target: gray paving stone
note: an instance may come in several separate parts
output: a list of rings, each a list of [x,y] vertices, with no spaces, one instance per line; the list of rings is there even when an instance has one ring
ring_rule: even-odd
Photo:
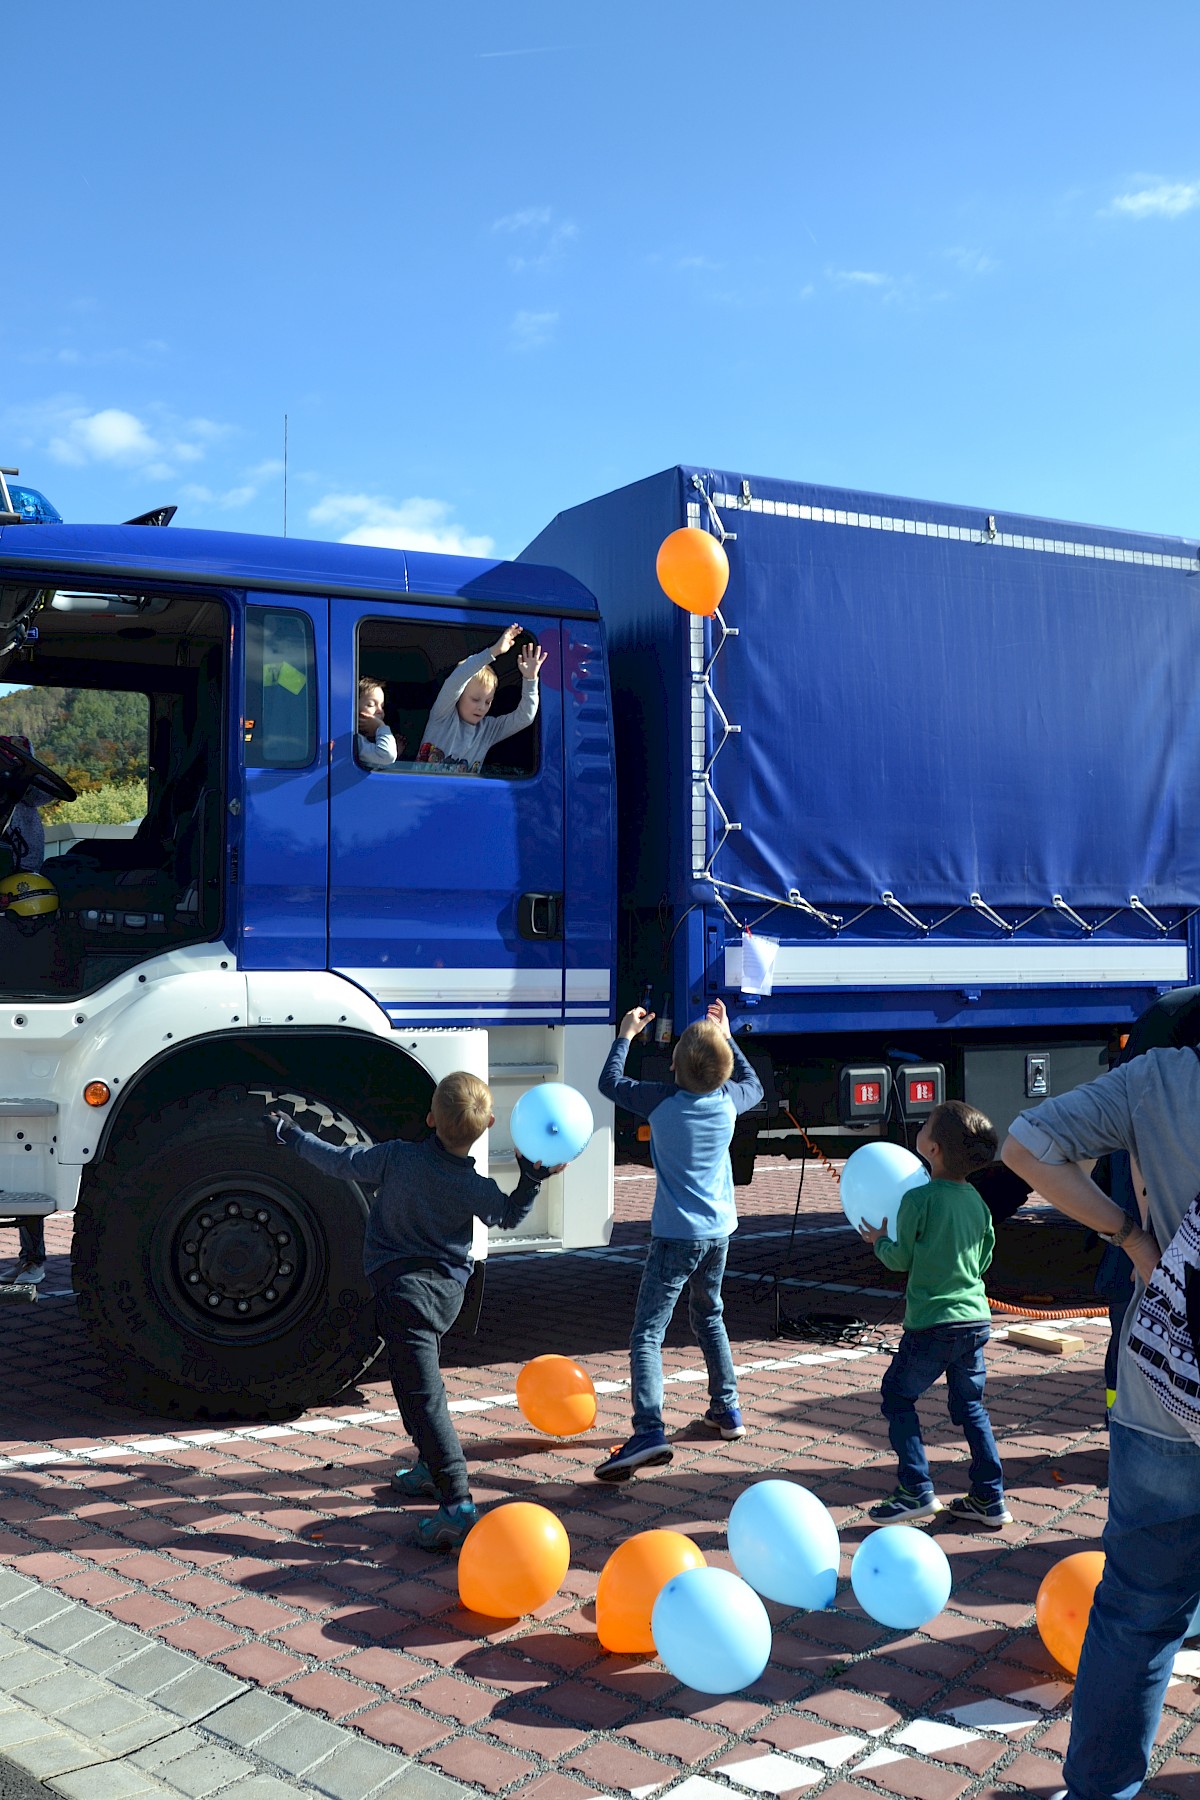
[[[241,1776],[254,1772],[252,1763],[218,1746],[210,1745],[193,1750],[155,1770],[155,1777],[170,1789],[189,1796],[191,1800],[201,1800],[221,1789],[226,1789]]]
[[[321,1764],[304,1771],[304,1779],[334,1800],[366,1800],[366,1796],[373,1795],[390,1776],[400,1773],[407,1760],[378,1746],[351,1738],[347,1741],[348,1734],[342,1732],[343,1744]]]
[[[432,1767],[414,1762],[410,1764],[374,1796],[371,1800],[477,1800],[476,1790],[466,1787]]]
[[[17,1687],[55,1673],[58,1664],[53,1657],[39,1650],[28,1648],[0,1662],[0,1692],[8,1693]]]
[[[94,1676],[82,1670],[57,1666],[49,1673],[20,1684],[13,1684],[8,1688],[14,1697],[46,1715],[57,1716],[65,1709],[105,1698],[106,1685]]]
[[[181,1717],[194,1721],[226,1705],[238,1696],[247,1692],[247,1683],[211,1667],[193,1664],[181,1678],[154,1692],[154,1703]]]
[[[191,1659],[167,1646],[157,1644],[145,1645],[145,1639],[140,1639],[142,1646],[140,1653],[122,1662],[108,1673],[108,1678],[120,1687],[149,1697],[197,1667]]]
[[[61,1775],[68,1771],[78,1770],[95,1760],[94,1753],[82,1741],[67,1733],[52,1730],[45,1735],[9,1746],[5,1753],[10,1760],[42,1780]]]
[[[296,1800],[301,1791],[294,1783],[280,1781],[270,1776],[257,1776],[221,1791],[221,1800]]]
[[[66,1651],[103,1630],[107,1622],[103,1617],[82,1606],[74,1605],[39,1625],[28,1628],[24,1634],[33,1643],[60,1652]]]
[[[146,1648],[146,1640],[142,1635],[123,1625],[111,1624],[93,1636],[81,1641],[64,1652],[69,1660],[95,1672],[109,1676],[123,1662],[127,1661]]]
[[[17,1632],[25,1632],[29,1627],[38,1625],[74,1606],[74,1602],[49,1587],[21,1595],[4,1604],[1,1622]]]
[[[0,1569],[0,1610],[10,1602],[20,1596],[37,1590],[37,1584],[29,1579],[7,1569]]]
[[[124,1763],[108,1763],[86,1768],[64,1775],[48,1784],[52,1792],[68,1796],[70,1800],[138,1800],[145,1795],[163,1796],[168,1791],[143,1771]]]
[[[101,1741],[107,1754],[128,1754],[127,1747],[114,1752],[110,1739],[119,1734],[123,1737],[132,1728],[147,1727],[150,1737],[160,1737],[173,1726],[174,1720],[157,1709],[149,1709],[145,1703],[102,1686],[101,1692],[94,1698],[64,1709],[59,1715],[60,1723],[84,1737]],[[37,1704],[37,1688],[30,1691],[30,1704]]]
[[[31,1738],[51,1735],[54,1729],[47,1720],[23,1707],[13,1707],[0,1713],[0,1750],[7,1750],[10,1745],[26,1741]]]
[[[289,1708],[288,1721],[254,1745],[255,1753],[265,1761],[295,1775],[301,1775],[345,1744],[347,1734],[324,1722],[308,1715],[297,1716],[295,1709]]]
[[[190,1727],[184,1727],[173,1731],[130,1755],[127,1760],[145,1769],[153,1771],[188,1752],[205,1746],[208,1740],[199,1732]]]
[[[205,1719],[205,1731],[247,1748],[293,1717],[295,1708],[268,1694],[251,1690]]]
[[[155,1716],[146,1714],[140,1719],[107,1733],[96,1741],[106,1757],[115,1760],[128,1757],[169,1734],[176,1721],[170,1715],[159,1713]]]

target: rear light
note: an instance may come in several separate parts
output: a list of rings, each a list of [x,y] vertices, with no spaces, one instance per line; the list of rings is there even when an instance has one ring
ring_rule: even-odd
[[[94,1107],[101,1107],[107,1104],[111,1097],[111,1090],[106,1082],[99,1080],[87,1083],[83,1091],[83,1097],[88,1105]]]

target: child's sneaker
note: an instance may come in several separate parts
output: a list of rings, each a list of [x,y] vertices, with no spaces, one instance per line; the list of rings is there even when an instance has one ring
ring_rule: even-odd
[[[615,1449],[611,1455],[594,1470],[595,1478],[607,1482],[620,1482],[629,1479],[636,1469],[663,1466],[673,1461],[673,1451],[663,1431],[637,1433],[623,1445]]]
[[[453,1504],[440,1506],[435,1513],[419,1522],[416,1531],[416,1539],[423,1548],[432,1551],[458,1551],[480,1516],[474,1501],[467,1500]]]
[[[710,1406],[699,1422],[707,1429],[719,1433],[723,1439],[730,1441],[742,1438],[746,1434],[740,1410],[736,1407],[724,1408]]]
[[[45,1264],[32,1262],[21,1258],[9,1278],[10,1285],[33,1286],[40,1284],[45,1278]]]
[[[999,1529],[1012,1522],[1012,1516],[1002,1498],[992,1502],[987,1502],[971,1493],[947,1502],[945,1510],[954,1517],[980,1524],[990,1529]]]
[[[438,1492],[428,1467],[423,1461],[419,1460],[412,1467],[396,1469],[391,1478],[391,1488],[408,1498],[438,1498]]]
[[[941,1510],[941,1504],[932,1492],[925,1496],[917,1496],[899,1486],[889,1498],[871,1507],[868,1515],[873,1522],[884,1524],[931,1518]]]

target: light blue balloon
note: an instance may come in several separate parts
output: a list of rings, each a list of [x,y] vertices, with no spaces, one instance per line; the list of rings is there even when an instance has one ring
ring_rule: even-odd
[[[894,1234],[901,1197],[908,1189],[929,1181],[928,1172],[918,1157],[904,1147],[881,1140],[862,1145],[848,1159],[841,1174],[840,1199],[847,1217],[856,1229],[864,1222],[879,1228],[887,1219]]]
[[[923,1531],[911,1526],[891,1525],[872,1532],[860,1546],[853,1559],[850,1575],[854,1594],[865,1612],[879,1623],[895,1629],[915,1630],[943,1611],[952,1588],[951,1566],[940,1545]]]
[[[526,1159],[549,1167],[572,1161],[586,1148],[594,1129],[592,1110],[584,1096],[567,1084],[545,1083],[527,1090],[518,1100],[511,1113],[510,1132],[514,1145]]]
[[[670,1579],[657,1595],[651,1614],[651,1631],[660,1660],[677,1680],[700,1692],[720,1694],[734,1693],[756,1682],[768,1663],[773,1637],[769,1619],[760,1597],[738,1576],[718,1567],[690,1569]]]
[[[728,1547],[740,1575],[760,1594],[788,1606],[818,1611],[831,1605],[835,1597],[839,1564],[839,1539],[833,1519],[824,1504],[803,1485],[780,1479],[768,1479],[750,1486],[735,1501],[728,1520]]]

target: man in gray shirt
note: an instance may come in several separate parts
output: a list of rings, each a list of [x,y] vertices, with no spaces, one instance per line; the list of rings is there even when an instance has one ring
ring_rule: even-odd
[[[1069,1747],[1063,1767],[1069,1800],[1132,1800],[1144,1781],[1173,1661],[1200,1600],[1200,1445],[1165,1411],[1132,1358],[1121,1356],[1110,1430],[1109,1514],[1103,1538],[1106,1566],[1093,1606],[1076,1682]],[[1154,1049],[1069,1094],[1049,1101],[1015,1119],[1001,1153],[1004,1163],[1055,1206],[1125,1249],[1135,1267],[1135,1290],[1127,1319],[1135,1318],[1146,1282],[1200,1188],[1200,1056],[1191,1048]],[[1139,1226],[1097,1188],[1084,1168],[1101,1154],[1127,1150],[1143,1223]]]

